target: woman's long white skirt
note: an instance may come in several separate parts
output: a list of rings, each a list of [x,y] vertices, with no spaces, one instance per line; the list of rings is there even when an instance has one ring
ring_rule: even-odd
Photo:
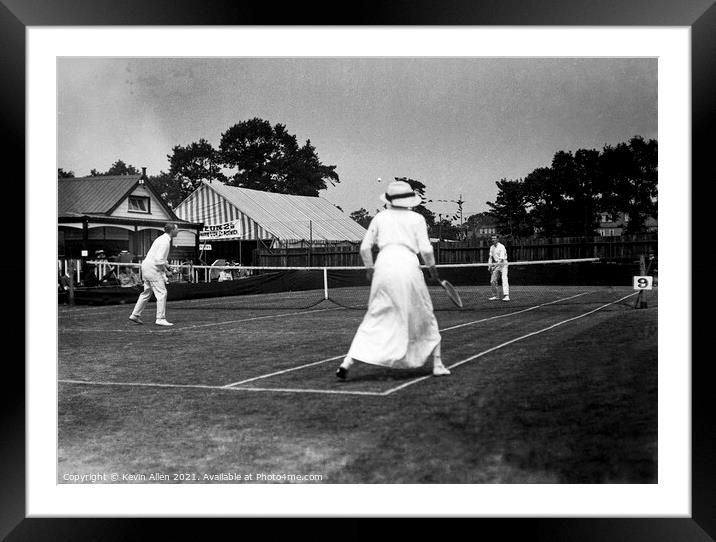
[[[390,245],[379,251],[371,285],[368,310],[354,337],[348,356],[357,361],[394,368],[414,368],[424,365],[441,339],[431,300],[417,256],[407,248],[397,245]]]

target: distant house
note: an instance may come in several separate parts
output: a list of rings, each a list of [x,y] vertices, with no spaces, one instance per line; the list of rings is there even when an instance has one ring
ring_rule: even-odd
[[[493,235],[497,233],[497,221],[494,217],[486,213],[479,213],[481,214],[471,216],[468,222],[469,233],[476,237],[484,237]]]
[[[597,230],[598,235],[604,237],[611,237],[620,236],[624,234],[629,219],[627,214],[621,213],[614,215],[605,212],[601,213],[599,226]],[[658,231],[658,222],[656,218],[652,217],[648,217],[646,220],[644,225],[645,231],[650,233]]]
[[[645,222],[645,228],[647,232],[657,232],[658,230],[658,222],[656,218],[652,217],[648,217]]]
[[[626,224],[623,215],[615,216],[607,212],[601,213],[599,226],[597,230],[598,235],[604,237],[610,237],[621,236],[624,230]]]
[[[148,182],[144,167],[142,175],[101,176],[58,179],[58,257],[78,258],[84,255],[92,258],[97,250],[103,250],[109,258],[125,250],[140,260],[145,256],[153,241],[163,233],[163,226],[168,222],[175,222],[179,227],[179,233],[173,242],[170,257],[174,259],[195,258],[198,254],[198,235],[203,225],[182,220],[168,207]]]

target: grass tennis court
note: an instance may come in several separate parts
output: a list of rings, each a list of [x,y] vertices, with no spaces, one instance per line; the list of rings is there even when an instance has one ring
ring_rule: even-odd
[[[143,327],[127,321],[131,306],[60,307],[58,323],[59,448],[58,483],[65,483],[64,474],[96,472],[170,475],[161,482],[206,482],[203,474],[238,473],[302,475],[322,475],[318,483],[656,483],[657,466],[657,293],[649,293],[649,309],[634,310],[635,293],[629,288],[557,286],[536,289],[513,287],[511,302],[478,302],[468,310],[436,310],[443,339],[443,358],[453,375],[440,378],[429,377],[429,370],[390,370],[358,364],[344,383],[333,376],[365,312],[325,302],[303,310],[286,309],[288,298],[312,293],[259,295],[262,309],[247,296],[168,302],[167,315],[176,326],[166,329],[152,325],[153,304],[148,307]],[[193,474],[196,479],[174,479],[174,473]]]

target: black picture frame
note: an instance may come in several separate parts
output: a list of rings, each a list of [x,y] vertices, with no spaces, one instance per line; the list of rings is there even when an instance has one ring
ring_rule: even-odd
[[[692,178],[712,183],[716,177],[713,159],[716,109],[712,101],[716,95],[716,7],[713,0],[530,0],[475,1],[387,0],[356,3],[351,10],[339,10],[340,3],[283,4],[222,0],[200,2],[184,0],[127,0],[122,2],[69,0],[0,0],[0,44],[2,117],[5,125],[5,165],[10,168],[5,184],[13,202],[24,201],[25,164],[21,158],[25,149],[25,31],[27,26],[140,25],[483,25],[689,26],[692,32]],[[555,540],[704,541],[716,538],[716,427],[713,396],[708,376],[709,356],[692,358],[692,512],[691,518],[511,519],[479,519],[467,528],[483,537],[497,533],[502,540],[518,535],[532,540]],[[162,539],[174,538],[175,533],[191,534],[185,521],[140,520],[128,519],[25,519],[25,387],[13,383],[25,382],[25,372],[18,355],[5,357],[6,381],[0,417],[0,447],[3,456],[0,465],[0,538],[10,541],[31,540],[142,540],[150,537],[150,527],[161,521]],[[23,264],[26,254],[16,239],[8,239],[14,246],[10,265],[3,265],[4,283],[14,285],[5,292],[7,305],[14,308],[9,325],[23,325],[24,289]],[[692,229],[694,247],[709,228],[696,221],[680,226]],[[336,536],[355,535],[362,529],[344,525],[327,529]],[[708,323],[708,319],[693,319],[695,332]],[[709,201],[699,185],[699,197],[691,201]],[[24,217],[17,216],[15,223],[24,224]],[[691,360],[669,360],[688,364]],[[17,206],[20,215],[24,206]]]

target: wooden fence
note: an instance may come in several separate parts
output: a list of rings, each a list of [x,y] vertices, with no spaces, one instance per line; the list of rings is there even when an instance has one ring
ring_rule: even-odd
[[[359,244],[336,246],[331,245],[295,248],[254,249],[253,266],[288,267],[299,267],[303,266],[318,267],[358,266],[362,265],[359,253]]]
[[[531,261],[588,258],[601,258],[611,260],[633,260],[648,254],[658,257],[657,234],[640,234],[617,237],[588,237],[505,239],[500,240],[507,247],[509,261]],[[289,266],[329,267],[342,266],[362,266],[357,244],[350,246],[320,246],[296,248],[256,249],[253,255],[253,265],[282,267]],[[445,241],[433,243],[437,264],[460,263],[486,263],[489,255],[490,241],[485,239],[459,242],[449,242]]]

